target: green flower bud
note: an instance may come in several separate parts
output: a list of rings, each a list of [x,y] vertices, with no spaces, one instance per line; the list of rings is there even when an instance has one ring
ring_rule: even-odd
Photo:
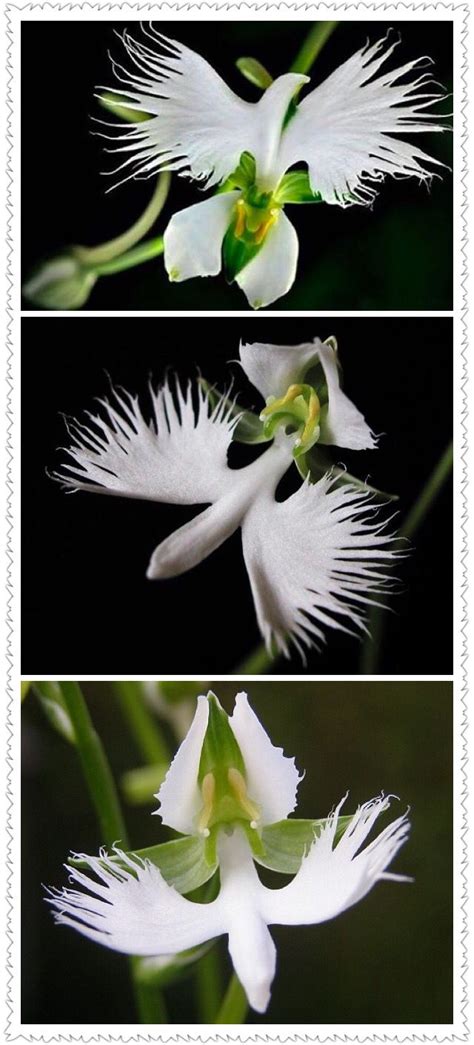
[[[54,257],[42,263],[28,280],[23,287],[23,295],[32,304],[46,309],[65,310],[74,310],[80,308],[88,299],[97,278],[95,273],[82,265],[75,256],[71,253]]]

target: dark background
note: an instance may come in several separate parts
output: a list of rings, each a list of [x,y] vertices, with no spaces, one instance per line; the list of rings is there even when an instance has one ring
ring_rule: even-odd
[[[129,227],[147,205],[154,181],[133,181],[106,195],[110,181],[99,172],[115,168],[118,159],[103,152],[106,142],[91,132],[99,129],[90,117],[112,119],[93,97],[96,85],[115,86],[107,50],[121,63],[125,50],[113,32],[127,27],[138,36],[138,23],[43,22],[23,24],[23,252],[24,278],[39,259],[74,243],[99,244]],[[371,209],[357,205],[345,211],[332,205],[290,206],[286,210],[300,237],[300,258],[296,283],[286,296],[271,307],[286,310],[314,309],[449,310],[452,306],[452,179],[450,171],[443,171],[443,180],[434,178],[430,189],[417,184],[416,179],[396,180],[388,177]],[[239,57],[250,54],[263,62],[275,77],[287,71],[312,23],[285,22],[181,23],[159,21],[155,26],[193,48],[208,59],[232,89],[250,102],[258,100],[261,92],[242,78],[234,64]],[[86,307],[93,309],[162,309],[169,310],[248,309],[246,299],[237,286],[228,287],[222,277],[169,284],[161,257],[136,269],[99,280]],[[340,22],[311,71],[311,86],[315,86],[368,40],[379,40],[393,24],[402,39],[386,68],[393,68],[426,54],[434,59],[433,76],[452,91],[452,22],[374,22]],[[162,232],[174,212],[201,199],[197,184],[175,177],[168,200],[155,231]],[[415,144],[444,163],[451,165],[451,134],[417,134]],[[446,101],[444,111],[451,110],[451,100]]]
[[[449,1023],[452,1019],[452,686],[446,682],[248,682],[249,698],[275,745],[282,745],[306,774],[299,788],[298,817],[325,817],[349,787],[347,812],[383,791],[400,796],[389,813],[393,818],[411,806],[412,835],[393,863],[393,871],[414,876],[414,884],[379,883],[364,900],[338,918],[318,926],[271,929],[279,955],[270,1008],[265,1016],[251,1015],[251,1023]],[[84,787],[75,751],[48,728],[30,693],[24,705],[23,798],[23,1022],[129,1024],[135,1019],[126,958],[95,945],[67,928],[56,927],[43,899],[42,883],[59,886],[67,884],[63,864],[70,850],[96,854],[102,841]],[[95,724],[104,741],[116,778],[140,762],[108,684],[83,684]],[[152,811],[154,803],[125,811],[133,847],[145,847],[169,837]],[[194,982],[192,978],[166,992],[170,1022],[194,1022]],[[230,712],[237,683],[213,682],[212,687]],[[231,971],[223,940],[219,943],[224,985]]]
[[[168,367],[184,378],[200,373],[224,389],[233,373],[241,405],[259,408],[262,402],[235,362],[240,340],[292,344],[333,334],[338,338],[346,391],[362,411],[375,432],[383,433],[378,450],[361,452],[336,451],[335,459],[380,489],[400,495],[399,514],[403,520],[452,436],[452,347],[450,319],[271,319],[261,316],[256,319],[130,319],[23,319],[23,618],[22,671],[27,674],[193,674],[234,672],[260,641],[238,532],[209,558],[184,576],[161,582],[147,582],[145,574],[151,552],[162,539],[197,513],[195,509],[82,493],[67,494],[45,474],[61,462],[55,448],[70,444],[60,412],[77,417],[94,407],[94,397],[109,393],[108,373],[113,382],[140,394],[144,406],[149,374],[159,383]],[[392,612],[384,613],[384,638],[376,671],[393,674],[449,674],[452,669],[452,500],[449,482],[415,537],[409,557],[396,565],[401,590],[388,598]],[[355,639],[328,629],[326,647],[309,655],[308,672],[347,674],[360,671],[361,644]],[[280,658],[275,668],[280,674],[304,671],[297,654],[289,661]],[[285,497],[299,484],[293,467],[278,490]],[[249,461],[249,448],[231,447],[233,464]]]

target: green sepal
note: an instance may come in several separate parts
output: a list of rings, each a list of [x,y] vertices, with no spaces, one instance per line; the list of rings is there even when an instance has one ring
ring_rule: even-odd
[[[198,773],[198,780],[200,784],[208,773],[213,773],[217,780],[223,772],[226,777],[227,770],[232,767],[236,769],[245,777],[245,766],[240,749],[232,729],[227,715],[214,693],[210,692],[208,696],[209,713],[207,727],[202,747]],[[224,784],[224,790],[227,791],[227,783],[225,779]]]
[[[74,728],[63,700],[61,690],[57,682],[51,681],[35,681],[33,688],[41,709],[52,728],[64,739],[71,744],[75,744],[75,735]]]
[[[356,486],[361,491],[383,501],[395,502],[399,500],[399,495],[382,491],[365,482],[334,463],[329,454],[318,444],[301,457],[294,460],[302,477],[309,477],[310,481],[314,483],[318,481],[329,472],[334,476],[337,485],[341,486],[349,484]]]
[[[206,849],[209,854],[210,847],[205,847],[205,840],[200,836],[186,836],[181,838],[142,849],[130,851],[131,856],[137,856],[144,860],[148,860],[159,869],[167,883],[175,887],[181,894],[186,895],[211,879],[217,869],[217,858],[209,861],[206,856]],[[68,862],[73,866],[84,869],[88,868],[87,861],[70,858]],[[120,866],[120,859],[112,854],[111,858]]]
[[[98,95],[98,99],[101,106],[109,112],[123,121],[130,123],[139,123],[147,121],[151,118],[150,114],[130,108],[126,104],[127,100],[125,96],[111,92],[105,92]]]
[[[256,162],[253,156],[250,152],[244,151],[240,157],[238,166],[229,176],[217,191],[218,193],[227,192],[237,188],[244,190],[248,189],[255,184],[256,172]]]
[[[154,796],[163,782],[169,767],[169,763],[158,764],[146,765],[124,772],[121,779],[121,790],[129,805],[154,805]]]
[[[322,201],[321,194],[312,190],[307,171],[293,171],[283,176],[277,190],[275,197],[279,204],[283,205],[287,203],[318,203]]]
[[[250,82],[265,91],[273,83],[273,79],[265,67],[257,60],[251,57],[241,57],[236,62],[236,66],[243,76]]]
[[[234,441],[246,444],[258,444],[270,441],[269,437],[264,434],[264,424],[256,414],[248,410],[241,410],[238,405],[235,403],[230,406],[229,413],[229,417],[235,417],[240,414],[240,418],[233,432],[232,437]],[[207,397],[213,409],[221,403],[225,396],[203,378],[199,378],[199,383]],[[176,687],[181,683],[175,683]]]
[[[223,261],[226,280],[230,283],[234,281],[236,277],[244,268],[260,251],[264,242],[257,244],[252,236],[245,232],[241,237],[235,237],[236,222],[235,218],[226,233],[223,242]]]
[[[306,854],[315,838],[327,822],[327,818],[318,820],[288,819],[263,827],[261,834],[263,853],[253,850],[255,860],[263,866],[280,873],[295,874],[299,869],[303,858]],[[335,836],[336,841],[341,837],[353,817],[349,815],[338,818]]]

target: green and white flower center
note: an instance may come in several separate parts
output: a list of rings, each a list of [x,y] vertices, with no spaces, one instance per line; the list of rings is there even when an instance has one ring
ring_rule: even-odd
[[[207,773],[202,780],[201,789],[203,804],[198,821],[198,831],[205,837],[209,837],[211,829],[218,825],[230,825],[242,820],[254,830],[258,827],[260,816],[259,806],[248,796],[246,780],[240,770],[235,767],[230,767],[220,771],[215,770]]]
[[[234,236],[238,239],[244,240],[257,246],[261,245],[270,229],[278,219],[280,208],[270,194],[266,194],[262,198],[265,202],[256,206],[243,196],[237,201],[234,231]]]
[[[264,424],[264,435],[268,438],[272,438],[280,426],[294,431],[298,434],[293,447],[293,456],[297,457],[307,452],[318,440],[320,433],[321,403],[315,389],[307,384],[291,384],[283,397],[269,396],[266,401],[267,405],[260,415],[260,419]]]

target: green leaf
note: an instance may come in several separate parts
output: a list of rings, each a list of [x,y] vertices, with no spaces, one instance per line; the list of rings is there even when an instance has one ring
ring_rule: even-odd
[[[251,57],[241,57],[236,62],[236,66],[244,77],[253,84],[265,91],[273,83],[273,79],[265,67],[257,60]]]
[[[308,474],[311,482],[316,482],[329,471],[334,475],[337,485],[353,484],[362,492],[366,492],[381,500],[394,502],[399,499],[399,495],[381,491],[348,472],[343,468],[334,464],[332,459],[325,449],[322,449],[319,445],[315,445],[303,457],[296,460],[299,471],[304,479]]]
[[[29,680],[27,681],[22,681],[21,684],[20,689],[21,703],[23,702],[26,697],[31,685],[31,681]]]
[[[154,796],[159,789],[165,777],[169,766],[169,762],[159,764],[148,765],[127,771],[121,777],[121,789],[126,800],[131,805],[154,805]]]
[[[230,416],[234,417],[240,414],[240,419],[233,433],[233,441],[249,444],[257,444],[268,442],[269,438],[264,435],[264,424],[256,414],[248,410],[241,410],[236,402],[230,408]],[[214,409],[225,397],[216,387],[211,385],[204,378],[199,378],[199,383],[210,402]],[[178,686],[181,683],[174,683]]]
[[[254,852],[254,857],[257,862],[269,869],[283,873],[294,874],[299,870],[302,860],[317,835],[327,822],[327,818],[318,820],[288,819],[263,827],[261,838],[264,854]],[[340,816],[338,820],[336,831],[336,840],[342,836],[348,824],[352,820],[352,816]]]
[[[207,859],[206,855],[210,847],[205,844],[210,840],[199,836],[186,836],[181,838],[142,849],[128,850],[131,856],[135,855],[144,860],[148,860],[159,868],[166,882],[176,888],[184,896],[211,879],[217,869],[217,858]],[[88,866],[86,861],[71,858],[67,862],[74,866],[85,870]],[[112,855],[111,857],[120,867],[120,860]]]
[[[276,195],[277,202],[282,205],[289,203],[318,203],[322,201],[321,193],[312,191],[307,171],[295,171],[284,175],[279,185]]]

